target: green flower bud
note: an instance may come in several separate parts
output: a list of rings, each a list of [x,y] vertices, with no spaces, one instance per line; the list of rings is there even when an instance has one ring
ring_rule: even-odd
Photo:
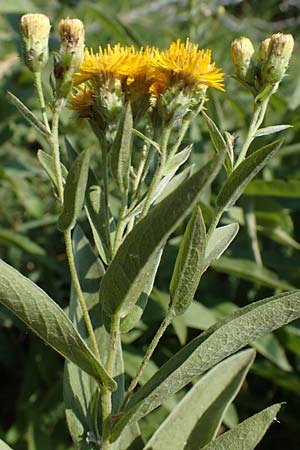
[[[59,24],[59,29],[61,40],[61,44],[55,65],[54,71],[56,80],[57,80],[56,91],[57,96],[66,98],[69,94],[72,88],[74,70],[80,66],[82,62],[84,54],[84,39],[85,35],[83,23],[78,19],[71,19],[67,18],[61,20]]]
[[[20,23],[20,27],[23,40],[25,62],[28,68],[33,72],[39,72],[46,64],[48,60],[48,44],[50,29],[51,27],[49,19],[46,15],[40,14],[26,14],[21,17]]]
[[[61,40],[61,45],[60,52],[62,59],[61,63],[65,70],[71,67],[79,67],[83,59],[84,53],[84,41],[85,35],[83,23],[78,19],[71,19],[67,18],[61,20],[59,24],[59,29]]]
[[[252,43],[249,38],[243,37],[234,40],[231,45],[231,54],[233,63],[235,67],[235,74],[239,80],[248,84],[252,85],[254,81],[254,65],[252,59],[254,53],[254,49]]]
[[[278,33],[271,36],[269,43],[266,49],[264,49],[265,54],[262,66],[261,71],[262,80],[264,84],[274,84],[280,82],[284,75],[288,67],[289,61],[293,50],[294,44],[293,35],[289,34]]]

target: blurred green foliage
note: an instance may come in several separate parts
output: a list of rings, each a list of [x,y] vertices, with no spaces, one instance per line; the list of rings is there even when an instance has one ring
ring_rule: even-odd
[[[65,16],[78,17],[86,24],[86,46],[96,48],[107,43],[166,46],[172,39],[189,37],[203,48],[212,48],[215,64],[226,72],[226,93],[210,93],[210,100],[207,104],[208,111],[221,128],[235,134],[239,142],[243,139],[251,116],[252,100],[249,94],[231,78],[230,42],[241,34],[251,38],[255,44],[274,32],[293,33],[296,43],[288,74],[276,95],[272,97],[264,126],[289,123],[294,127],[283,132],[286,137],[284,146],[278,155],[249,187],[245,195],[223,220],[224,225],[234,219],[240,223],[241,229],[229,252],[205,274],[191,309],[183,316],[177,318],[166,334],[143,378],[143,382],[184,343],[234,308],[273,294],[281,282],[300,288],[299,220],[300,200],[300,61],[299,57],[300,15],[300,2],[289,0],[243,1],[235,0],[209,0],[205,2],[194,0],[132,0],[97,0],[91,1],[71,0],[51,1],[46,4],[40,0],[16,0],[0,3],[0,88],[2,93],[0,115],[0,257],[37,283],[64,308],[68,305],[69,279],[63,242],[56,226],[57,210],[50,185],[36,157],[37,150],[45,144],[36,131],[29,127],[8,100],[6,92],[11,91],[39,114],[31,76],[20,58],[20,43],[18,24],[21,13],[40,12],[50,15],[52,26],[50,46],[54,50],[58,48],[58,21]],[[73,448],[65,422],[62,395],[63,361],[27,331],[23,325],[1,307],[0,356],[1,379],[0,400],[0,436],[16,450],[67,450]],[[232,407],[226,416],[226,425],[230,426],[272,403],[283,401],[287,402],[280,416],[281,424],[275,424],[259,448],[267,450],[281,447],[296,450],[300,448],[299,423],[300,391],[300,325],[295,322],[255,345],[259,352],[251,373],[236,402],[237,411]],[[142,321],[137,328],[124,337],[127,374],[133,374],[164,313],[165,297],[182,229],[178,229],[165,251],[153,294]],[[98,151],[96,141],[85,123],[77,123],[73,114],[67,110],[62,117],[61,132],[79,149],[90,147]],[[193,163],[200,164],[212,150],[207,132],[200,118],[195,120],[186,139],[194,142]],[[144,435],[149,437],[180,396],[176,397],[150,415],[141,424]],[[260,252],[267,273],[257,270],[252,249],[255,218]],[[47,86],[51,68],[50,62],[43,78]],[[256,146],[270,141],[268,137],[260,137]],[[205,216],[209,222],[210,210],[206,207]],[[51,92],[49,87],[46,95],[50,101]]]

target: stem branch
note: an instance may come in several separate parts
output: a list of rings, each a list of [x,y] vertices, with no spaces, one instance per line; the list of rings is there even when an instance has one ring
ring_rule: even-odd
[[[163,321],[157,331],[148,348],[140,365],[134,378],[133,378],[125,396],[122,404],[120,409],[122,410],[126,405],[128,403],[129,399],[138,383],[147,363],[148,363],[162,336],[166,330],[170,323],[174,315],[174,310],[171,308],[169,308],[165,317]]]

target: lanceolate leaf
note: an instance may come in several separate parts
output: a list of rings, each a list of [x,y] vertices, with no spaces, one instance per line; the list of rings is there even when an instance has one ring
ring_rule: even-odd
[[[206,230],[200,207],[197,206],[188,224],[178,253],[170,285],[170,295],[172,308],[173,308],[176,315],[183,314],[192,302],[203,271],[206,245]]]
[[[232,161],[233,157],[230,153],[229,150],[230,150],[226,142],[214,121],[203,111],[202,110],[202,114],[205,120],[210,136],[211,140],[216,151],[218,153],[225,151],[227,152],[225,162],[225,166],[228,173],[232,172]]]
[[[130,101],[128,102],[121,118],[117,134],[111,150],[111,165],[112,173],[117,184],[122,193],[127,192],[129,183],[129,177],[131,158],[132,134],[133,124],[133,120]]]
[[[28,109],[26,105],[23,104],[21,100],[16,97],[15,95],[8,91],[8,95],[10,100],[16,107],[26,120],[32,125],[39,131],[49,139],[51,135],[43,123]]]
[[[88,176],[89,168],[90,154],[88,149],[79,154],[72,165],[67,177],[64,192],[64,201],[63,210],[58,220],[58,228],[62,231],[75,226],[76,220],[83,207]]]
[[[195,447],[195,450],[254,450],[265,434],[267,430],[275,419],[281,407],[281,404],[276,404],[247,419],[236,427],[225,433],[204,447]]]
[[[180,166],[186,162],[190,155],[192,150],[192,145],[189,145],[181,151],[173,156],[171,159],[168,159],[166,165],[164,169],[164,175],[166,175],[169,173],[173,173],[177,171]]]
[[[92,376],[100,383],[105,384],[112,390],[116,389],[115,383],[108,375],[100,363],[91,352],[78,333],[72,323],[62,310],[47,294],[32,282],[17,271],[2,261],[0,261],[0,302],[13,313],[50,346],[67,359],[71,360],[83,370]]]
[[[37,153],[38,158],[40,162],[40,163],[48,175],[53,184],[57,187],[57,181],[54,164],[53,157],[42,150],[40,148]],[[63,177],[65,180],[67,177],[67,170],[63,164],[61,164],[61,168]]]
[[[292,127],[292,125],[278,125],[276,126],[271,126],[263,128],[261,128],[256,132],[255,136],[258,137],[265,136],[271,134],[280,132],[288,128]]]
[[[226,181],[217,198],[217,204],[220,210],[224,210],[234,205],[235,203],[242,194],[246,186],[276,153],[277,153],[281,146],[283,141],[282,140],[276,141],[256,151],[242,162],[231,174]]]
[[[123,317],[127,314],[140,297],[144,289],[145,281],[151,274],[146,270],[149,259],[162,247],[170,235],[196,204],[202,191],[215,177],[220,169],[223,159],[222,155],[214,158],[161,202],[153,208],[143,220],[137,224],[122,244],[103,278],[100,289],[100,299],[107,314],[112,315],[119,311]]]
[[[225,251],[238,233],[239,227],[238,223],[234,223],[216,228],[212,234],[210,239],[208,241],[206,249],[205,260],[205,269],[210,266],[210,264],[219,259],[219,258]]]
[[[164,248],[162,248],[151,257],[148,262],[146,266],[146,271],[150,276],[145,277],[143,291],[137,301],[133,306],[127,316],[122,319],[120,324],[120,328],[121,334],[130,331],[136,324],[141,317],[147,304],[148,298],[152,290],[156,274],[158,269],[162,254]]]
[[[185,386],[196,376],[200,375],[227,357],[257,338],[300,317],[300,291],[294,291],[265,299],[242,308],[232,314],[224,321],[218,323],[194,339],[184,347],[167,362],[159,370],[137,393],[133,395],[124,411],[124,415],[115,425],[113,430],[112,439],[116,438],[126,424],[132,420],[138,420],[160,405],[169,397]]]
[[[164,449],[181,450],[185,449],[194,450],[202,447],[215,437],[227,409],[229,405],[237,394],[254,359],[255,353],[253,350],[246,350],[228,358],[209,371],[205,376],[201,378],[189,392],[185,396],[177,406],[157,430],[145,447],[145,450],[159,450]]]

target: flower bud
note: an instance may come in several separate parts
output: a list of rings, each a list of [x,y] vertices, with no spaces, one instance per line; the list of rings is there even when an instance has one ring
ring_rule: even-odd
[[[271,38],[268,38],[263,41],[262,41],[260,45],[259,50],[258,62],[261,64],[265,63],[267,61],[268,57],[268,51]]]
[[[84,55],[84,38],[85,36],[83,23],[78,19],[71,19],[67,18],[61,20],[59,24],[59,29],[61,40],[61,44],[58,56],[55,64],[54,71],[57,82],[56,89],[56,96],[66,98],[69,94],[72,88],[74,70],[80,66]]]
[[[46,64],[48,60],[48,42],[51,25],[48,17],[43,14],[26,14],[21,17],[20,26],[24,47],[25,62],[28,68],[33,72],[39,72]]]
[[[289,61],[293,50],[294,44],[294,40],[292,35],[290,34],[277,33],[272,35],[269,42],[266,52],[265,60],[261,68],[262,74],[262,79],[265,84],[274,84],[280,82],[284,75],[288,67]]]
[[[84,53],[84,41],[85,35],[83,23],[78,19],[71,19],[67,18],[61,20],[59,24],[59,29],[61,40],[61,46],[60,51],[62,58],[62,65],[66,65],[69,67],[64,67],[64,69],[71,67],[79,67],[83,59]]]
[[[235,67],[235,73],[238,79],[249,84],[253,84],[254,77],[253,73],[254,65],[252,59],[254,53],[254,49],[252,43],[249,38],[243,37],[234,40],[231,45],[231,54],[233,63]]]

